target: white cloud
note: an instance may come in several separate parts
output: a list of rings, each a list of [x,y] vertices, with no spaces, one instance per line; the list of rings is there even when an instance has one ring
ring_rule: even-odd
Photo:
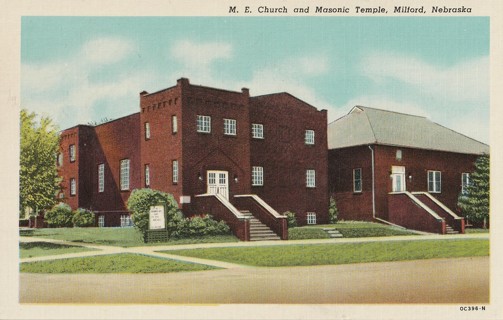
[[[219,42],[214,42],[198,43],[188,40],[182,40],[175,43],[171,49],[171,56],[178,60],[186,66],[191,66],[195,67],[208,66],[216,60],[223,59],[228,59],[232,57],[233,49],[229,43]]]
[[[127,40],[119,38],[110,38],[99,38],[91,40],[84,44],[81,51],[82,57],[91,64],[95,64],[97,65],[114,63],[120,61],[135,51],[135,48],[131,42]]]

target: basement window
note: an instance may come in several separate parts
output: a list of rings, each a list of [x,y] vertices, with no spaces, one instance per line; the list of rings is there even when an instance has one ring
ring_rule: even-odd
[[[316,224],[316,213],[312,212],[308,212],[307,215],[307,224]]]

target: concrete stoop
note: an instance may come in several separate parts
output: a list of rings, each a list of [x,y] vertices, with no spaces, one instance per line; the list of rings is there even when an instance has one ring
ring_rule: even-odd
[[[343,236],[338,230],[331,228],[323,228],[322,230],[326,232],[329,236],[331,238],[343,238]]]
[[[250,224],[250,241],[261,241],[278,240],[282,239],[275,233],[266,225],[261,222],[253,216],[251,212],[246,210],[242,210],[241,213],[249,218]]]

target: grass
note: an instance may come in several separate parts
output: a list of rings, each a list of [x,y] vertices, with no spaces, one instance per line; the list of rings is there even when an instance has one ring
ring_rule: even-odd
[[[477,228],[465,228],[465,233],[469,234],[478,233],[489,233],[489,229]]]
[[[44,242],[27,242],[25,243],[20,243],[20,258],[27,258],[43,256],[73,253],[88,251],[94,251],[95,249],[69,245]]]
[[[329,228],[338,230],[345,238],[376,237],[411,235],[417,234],[415,232],[408,230],[378,223],[366,222],[339,222],[335,224],[318,225],[293,228],[289,229],[289,239],[293,240],[304,239],[317,239],[328,238],[327,233],[320,229],[324,228]]]
[[[46,228],[44,229],[35,229],[32,235],[34,237],[45,237],[53,239],[64,240],[79,243],[100,244],[105,245],[125,247],[147,246],[204,243],[233,242],[239,241],[234,235],[213,236],[209,236],[194,238],[190,238],[174,239],[167,242],[159,243],[144,243],[142,235],[135,228]]]
[[[210,270],[219,268],[204,265],[188,263],[165,259],[151,257],[135,254],[117,254],[115,255],[107,255],[82,258],[61,259],[57,260],[23,263],[20,266],[20,271],[26,273],[163,273]]]
[[[448,258],[478,256],[489,256],[489,241],[476,239],[461,239],[459,240],[426,240],[352,243],[280,246],[257,247],[214,248],[168,251],[172,254],[216,260],[246,265],[270,267],[291,266],[329,265],[371,262],[394,261],[439,258]]]

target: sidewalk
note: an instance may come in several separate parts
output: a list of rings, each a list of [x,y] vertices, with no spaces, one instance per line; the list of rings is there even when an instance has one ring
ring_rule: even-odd
[[[248,266],[218,261],[188,257],[162,253],[158,251],[172,251],[188,249],[231,247],[281,246],[290,245],[298,245],[321,244],[378,242],[401,241],[445,240],[460,239],[489,239],[489,233],[476,233],[474,234],[438,235],[438,234],[383,237],[351,238],[325,239],[294,240],[282,241],[237,242],[227,243],[213,243],[174,245],[145,246],[124,248],[120,247],[95,244],[80,243],[39,237],[20,237],[20,242],[49,242],[89,248],[98,250],[85,252],[54,255],[20,259],[21,263],[28,262],[43,261],[61,259],[84,257],[125,253],[140,254],[159,258],[176,260],[184,262],[203,264],[216,267],[228,269],[245,268],[253,268]]]

